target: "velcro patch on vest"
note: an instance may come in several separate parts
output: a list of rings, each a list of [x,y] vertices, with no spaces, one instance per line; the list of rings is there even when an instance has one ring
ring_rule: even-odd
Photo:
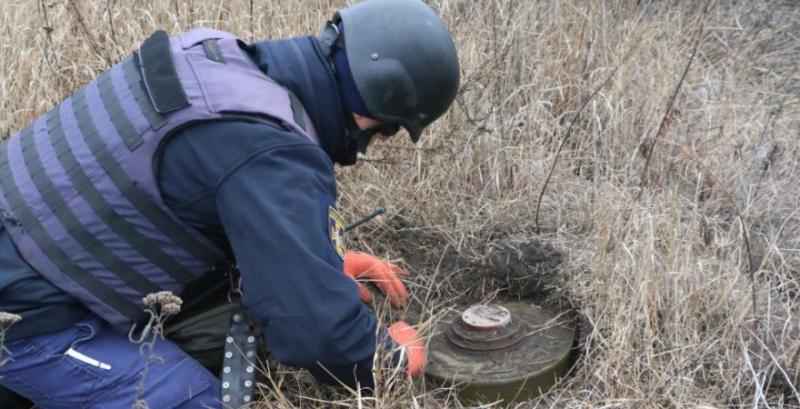
[[[216,39],[210,39],[202,42],[203,49],[207,58],[212,61],[225,64],[225,60],[221,50],[218,43]]]
[[[340,258],[344,259],[346,249],[344,241],[344,237],[346,225],[341,215],[332,207],[328,207],[329,219],[329,233],[331,242],[333,246]]]
[[[162,30],[158,30],[145,41],[137,54],[145,87],[156,111],[163,114],[183,108],[190,104],[174,65],[168,34]]]
[[[303,130],[307,130],[304,118],[304,109],[299,99],[291,92],[289,92],[291,107],[293,114],[293,118],[295,123],[300,126]]]

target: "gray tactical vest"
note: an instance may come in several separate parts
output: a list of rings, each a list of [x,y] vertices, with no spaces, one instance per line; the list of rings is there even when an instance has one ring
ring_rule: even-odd
[[[164,289],[180,295],[186,283],[225,262],[222,251],[177,217],[164,204],[156,180],[154,160],[165,137],[191,123],[235,118],[268,123],[292,131],[318,143],[310,120],[297,98],[265,75],[241,50],[233,34],[201,29],[170,38],[163,30],[155,33],[132,55],[0,145],[0,218],[23,257],[33,268],[61,289],[81,300],[86,306],[122,332],[144,318],[142,296]]]

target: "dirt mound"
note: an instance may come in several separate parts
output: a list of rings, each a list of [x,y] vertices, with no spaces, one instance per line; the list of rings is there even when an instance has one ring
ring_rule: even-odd
[[[461,242],[434,228],[418,226],[406,217],[395,217],[392,221],[389,242],[393,244],[391,250],[401,256],[405,264],[416,273],[428,276],[436,275],[443,288],[436,290],[463,295],[465,301],[479,301],[496,292],[498,297],[541,301],[549,297],[552,289],[558,287],[559,273],[564,257],[563,253],[551,245],[534,240],[525,241],[496,232],[487,235],[491,238],[482,242]]]
[[[563,260],[563,254],[552,246],[534,241],[517,244],[490,245],[488,253],[480,266],[484,273],[493,276],[499,285],[511,296],[523,299],[542,300],[548,298],[549,291],[559,278],[558,272]]]

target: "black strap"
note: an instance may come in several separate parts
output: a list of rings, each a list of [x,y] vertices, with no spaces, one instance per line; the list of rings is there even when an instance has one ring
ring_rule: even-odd
[[[93,258],[115,274],[130,287],[143,295],[159,291],[160,288],[123,261],[92,233],[88,231],[69,205],[66,203],[45,171],[37,148],[35,144],[35,133],[28,131],[19,136],[24,160],[30,176],[42,199],[72,238]]]
[[[57,107],[46,115],[49,139],[55,151],[56,156],[67,175],[71,183],[98,216],[109,228],[129,245],[169,275],[178,282],[186,282],[194,278],[194,275],[172,257],[164,252],[160,247],[141,233],[109,204],[93,184],[84,170],[78,163],[77,158],[67,142],[58,108]]]
[[[131,92],[138,106],[150,125],[154,129],[158,129],[166,124],[166,116],[157,112],[148,95],[135,57],[132,56],[122,61],[122,67],[126,81]]]
[[[132,151],[142,144],[143,140],[142,136],[130,121],[127,116],[122,107],[117,94],[114,90],[110,74],[107,72],[101,75],[97,80],[97,84],[103,104],[115,128],[128,148]]]
[[[168,113],[190,105],[174,64],[168,34],[163,30],[158,30],[146,39],[137,54],[145,87],[156,111],[162,114]]]
[[[250,328],[249,318],[244,307],[239,304],[232,314],[229,331],[225,341],[223,367],[221,376],[222,384],[222,402],[227,407],[243,407],[252,403],[254,398],[254,392],[257,356],[257,340]]]
[[[154,202],[144,190],[132,181],[113,156],[102,139],[91,117],[87,107],[85,94],[82,90],[72,98],[73,109],[80,131],[98,163],[109,177],[112,182],[127,200],[157,229],[175,243],[197,259],[206,261],[210,264],[216,264],[215,256],[219,252],[211,247],[205,245],[190,233],[182,223],[171,217]]]
[[[1,144],[0,149],[0,169],[8,169],[9,173],[4,177],[0,177],[0,187],[10,207],[19,209],[13,214],[25,228],[27,233],[47,257],[69,278],[103,302],[134,322],[138,322],[144,319],[145,314],[143,310],[118,295],[114,290],[92,275],[86,273],[83,269],[73,262],[72,258],[62,250],[44,228],[30,207],[26,205],[24,200],[10,173],[7,150],[7,144]],[[32,132],[32,128],[28,128],[25,132]]]

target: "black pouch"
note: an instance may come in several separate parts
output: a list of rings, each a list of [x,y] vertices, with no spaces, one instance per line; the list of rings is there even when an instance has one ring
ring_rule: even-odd
[[[218,376],[221,370],[224,357],[224,345],[233,311],[237,309],[237,304],[232,303],[226,301],[200,311],[194,311],[190,314],[178,316],[176,320],[168,322],[165,331],[165,337],[174,342],[184,351],[214,374]]]

